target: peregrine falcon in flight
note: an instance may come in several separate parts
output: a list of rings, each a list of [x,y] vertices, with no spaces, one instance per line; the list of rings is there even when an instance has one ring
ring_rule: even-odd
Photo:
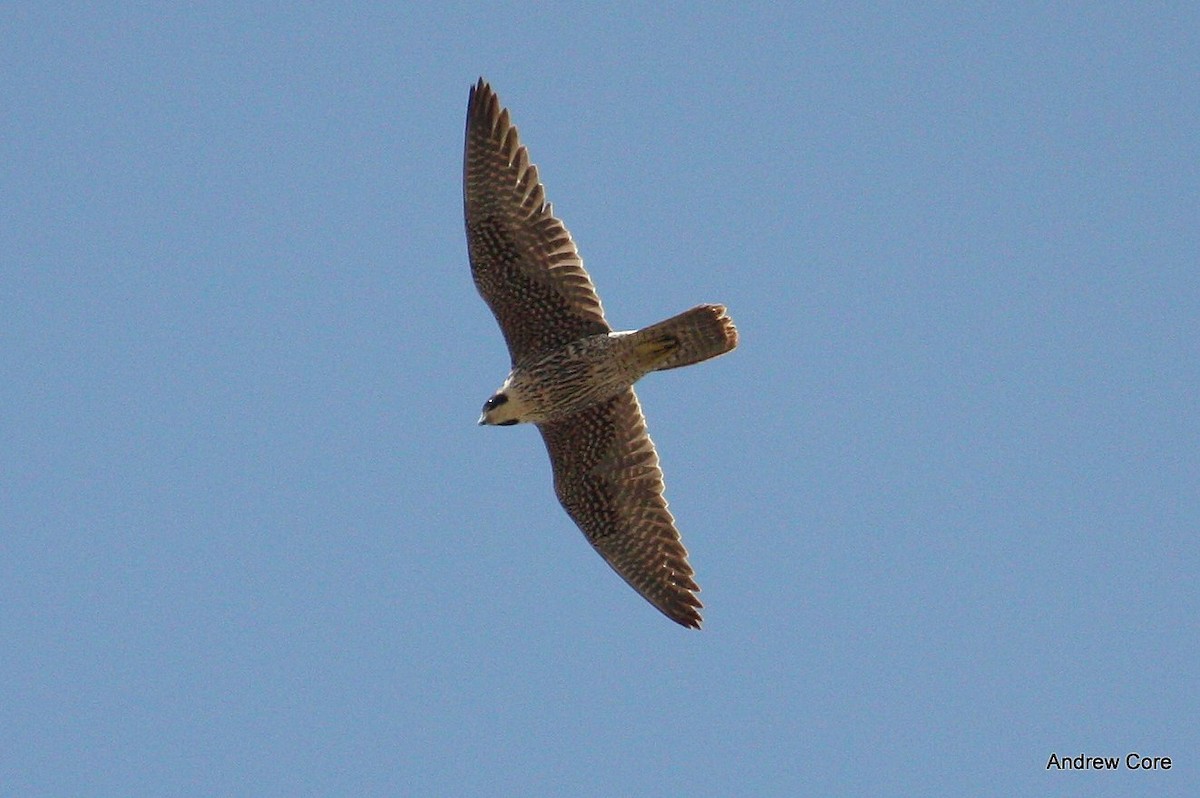
[[[464,206],[469,256],[475,285],[496,318],[508,346],[513,368],[499,390],[484,403],[480,425],[536,424],[549,452],[557,498],[595,549],[626,582],[665,615],[685,627],[700,628],[698,586],[667,503],[658,457],[632,384],[647,373],[690,365],[731,351],[739,336],[723,305],[705,304],[638,331],[614,331],[605,319],[601,303],[568,230],[553,214],[538,173],[497,95],[482,78],[470,91],[465,131]]]

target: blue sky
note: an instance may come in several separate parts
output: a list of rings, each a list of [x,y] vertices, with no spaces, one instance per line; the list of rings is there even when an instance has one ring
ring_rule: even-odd
[[[206,4],[201,8],[23,3],[0,13],[0,651],[0,782],[11,795],[1194,795],[1198,779],[1200,392],[1200,14],[1187,6],[744,4],[690,6]],[[554,501],[543,443],[533,428],[477,428],[477,411],[508,370],[503,341],[469,277],[461,211],[462,130],[468,87],[484,74],[509,108],[618,328],[640,327],[705,301],[727,303],[743,337],[735,353],[698,367],[648,377],[638,388],[667,476],[667,492],[704,591],[706,629],[690,633],[664,619],[609,571]],[[1171,771],[1046,772],[1049,754],[1119,756],[1133,752],[1174,758]]]

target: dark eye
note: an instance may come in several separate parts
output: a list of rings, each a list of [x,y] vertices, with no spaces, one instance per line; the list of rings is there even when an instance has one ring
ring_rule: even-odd
[[[504,394],[498,394],[493,396],[486,402],[484,407],[485,411],[493,410],[507,402],[509,398]]]

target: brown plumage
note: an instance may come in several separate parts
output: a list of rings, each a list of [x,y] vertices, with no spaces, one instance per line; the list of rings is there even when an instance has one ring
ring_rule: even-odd
[[[702,305],[642,330],[614,333],[605,319],[601,303],[568,231],[554,215],[536,171],[505,108],[482,78],[470,91],[464,160],[464,205],[469,253],[475,284],[497,319],[509,349],[513,369],[503,386],[486,404],[480,423],[509,424],[525,421],[537,423],[551,458],[556,495],[588,540],[618,574],[664,614],[686,627],[700,627],[698,587],[663,493],[663,476],[632,384],[646,373],[689,365],[728,352],[737,345],[737,332],[722,305]]]

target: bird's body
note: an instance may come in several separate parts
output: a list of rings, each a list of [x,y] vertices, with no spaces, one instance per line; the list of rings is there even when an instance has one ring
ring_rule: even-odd
[[[728,331],[732,326],[723,306],[704,305],[645,330],[603,333],[587,336],[517,364],[494,397],[506,397],[503,402],[483,413],[480,423],[503,425],[518,422],[542,423],[567,416],[612,397],[631,386],[648,372],[681,366],[684,359],[707,359],[726,350]]]
[[[641,330],[614,332],[605,319],[601,304],[569,233],[544,199],[544,189],[513,124],[490,87],[480,78],[469,98],[464,159],[464,205],[469,253],[476,286],[495,315],[509,347],[513,368],[501,388],[485,403],[480,424],[507,425],[526,422],[538,425],[551,458],[557,497],[597,551],[636,590],[670,618],[685,626],[700,627],[698,588],[663,493],[662,472],[632,385],[647,373],[689,365],[728,352],[737,345],[737,332],[722,305],[702,305]]]

